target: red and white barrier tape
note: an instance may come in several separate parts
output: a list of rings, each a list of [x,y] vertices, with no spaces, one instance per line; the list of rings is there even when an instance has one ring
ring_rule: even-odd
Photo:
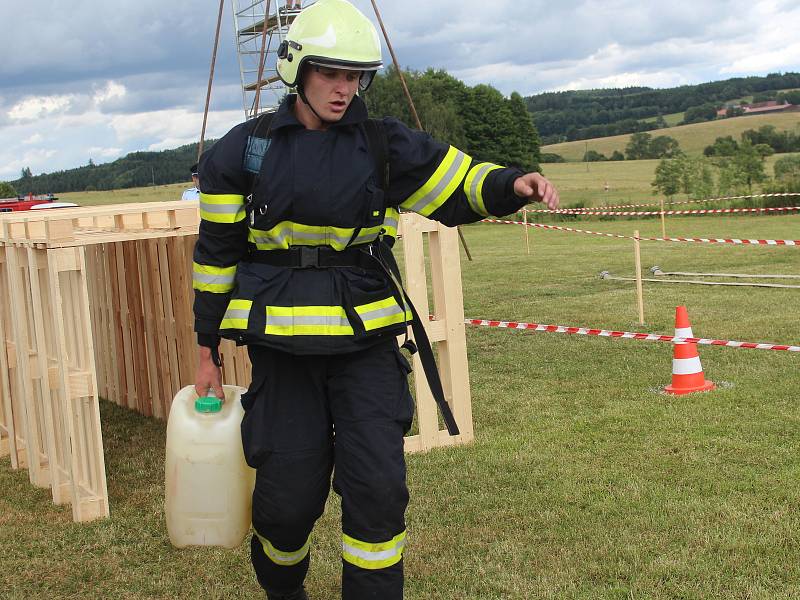
[[[639,237],[639,241],[658,241],[681,242],[711,243],[745,245],[793,246],[800,246],[800,240],[759,240],[755,239],[719,238],[695,238],[673,237],[662,238],[656,237]],[[481,222],[500,224],[507,224],[520,225],[545,229],[580,233],[622,239],[636,239],[632,236],[590,231],[573,228],[542,224],[538,223],[528,223],[516,221],[491,219],[485,219]]]
[[[546,332],[571,334],[665,342],[678,343],[690,343],[750,349],[788,351],[792,352],[800,352],[800,346],[792,345],[745,342],[703,338],[671,336],[648,333],[641,333],[605,330],[601,329],[555,325],[546,325],[534,323],[473,319],[465,319],[465,324],[477,326]]]
[[[709,209],[677,210],[667,210],[663,211],[664,216],[675,215],[725,214],[768,212],[787,212],[800,210],[800,206],[792,206],[790,207],[743,208]],[[528,213],[532,212],[578,216],[658,216],[662,214],[662,211],[611,211],[567,209],[551,210],[540,209],[542,210],[527,210]]]
[[[781,192],[777,193],[773,193],[722,197],[694,200],[674,201],[664,202],[664,206],[673,205],[705,203],[751,198],[782,197],[787,197],[800,196],[800,192]],[[660,203],[646,203],[644,204],[625,204],[604,206],[599,208],[611,209],[624,208],[635,208],[660,206]],[[574,210],[578,211],[585,210],[593,210],[592,207],[578,207],[569,210]],[[545,210],[522,209],[531,212],[550,212]]]

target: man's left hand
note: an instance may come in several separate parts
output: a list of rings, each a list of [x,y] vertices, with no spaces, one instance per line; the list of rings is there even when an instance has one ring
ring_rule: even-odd
[[[525,198],[529,198],[533,201],[543,202],[550,210],[556,210],[559,205],[559,196],[557,191],[553,185],[545,178],[540,173],[529,173],[517,178],[514,182],[514,192],[518,197]]]

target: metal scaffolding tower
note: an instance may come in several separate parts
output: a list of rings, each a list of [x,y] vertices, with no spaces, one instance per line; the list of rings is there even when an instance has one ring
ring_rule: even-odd
[[[301,12],[300,8],[287,9],[286,2],[279,0],[233,0],[234,29],[241,77],[245,118],[250,119],[262,113],[275,111],[287,90],[279,78],[276,69],[277,51],[295,17]],[[262,40],[264,61],[263,74],[259,83],[259,61],[262,54]],[[265,14],[268,7],[270,15]],[[314,2],[305,2],[308,6]],[[258,95],[258,105],[255,104]]]

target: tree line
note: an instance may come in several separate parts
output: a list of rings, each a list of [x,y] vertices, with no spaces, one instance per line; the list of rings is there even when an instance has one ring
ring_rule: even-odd
[[[76,168],[52,172],[34,176],[29,167],[23,168],[19,179],[9,182],[15,193],[24,194],[62,193],[76,191],[97,191],[186,182],[191,179],[190,167],[196,161],[198,144],[194,143],[177,148],[158,152],[134,152],[112,162],[98,165],[90,158],[87,165]],[[211,139],[206,145],[213,143]]]
[[[617,89],[552,92],[526,97],[525,102],[531,112],[544,144],[650,131],[666,127],[663,115],[684,112],[684,123],[699,122],[716,118],[716,109],[726,102],[754,94],[754,101],[773,99],[794,103],[794,92],[778,92],[800,87],[800,73],[789,72],[784,74],[776,73],[761,77],[734,78],[726,80],[659,90],[640,87]]]
[[[539,169],[539,136],[521,95],[514,93],[508,98],[489,85],[468,86],[444,71],[430,69],[424,72],[403,71],[424,129],[436,138],[453,145],[479,159],[507,166],[515,166],[527,171]],[[19,179],[11,182],[11,194],[106,190],[185,182],[190,179],[190,167],[196,160],[198,144],[189,144],[176,149],[157,152],[135,152],[107,164],[96,165],[91,159],[86,166],[34,176],[26,166]],[[364,97],[372,117],[394,116],[416,129],[395,68],[390,67],[384,74],[378,75]],[[206,147],[210,147],[214,140],[206,141]]]
[[[691,157],[679,151],[671,157],[662,159],[656,167],[655,178],[651,184],[654,189],[654,193],[659,192],[669,197],[679,193],[687,194],[690,198],[699,199],[730,195],[752,194],[757,183],[765,193],[800,192],[800,156],[791,155],[778,159],[774,166],[774,177],[770,178],[766,172],[765,161],[767,154],[743,135],[742,140],[731,153],[721,157]],[[779,197],[764,200],[764,206],[782,205],[786,200]]]
[[[757,129],[750,129],[741,133],[741,140],[748,142],[755,147],[762,147],[761,152],[766,154],[779,153],[800,152],[800,134],[789,131],[778,131],[774,125],[764,125]],[[715,142],[704,149],[704,156],[732,156],[738,149],[739,143],[730,135],[716,138]]]
[[[540,160],[538,131],[521,95],[515,92],[507,98],[493,87],[481,84],[471,87],[442,70],[429,69],[423,72],[402,71],[423,128],[435,138],[459,148],[475,158],[507,166],[514,166],[527,171],[538,170]],[[372,117],[395,116],[411,128],[416,126],[395,67],[389,67],[386,72],[377,76],[364,98]]]

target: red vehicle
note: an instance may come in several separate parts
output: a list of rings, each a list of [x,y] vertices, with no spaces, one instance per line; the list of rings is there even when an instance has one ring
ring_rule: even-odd
[[[5,212],[9,212],[30,210],[34,206],[51,203],[58,199],[52,194],[40,195],[34,196],[31,192],[26,196],[19,196],[15,198],[0,199],[0,213]]]

